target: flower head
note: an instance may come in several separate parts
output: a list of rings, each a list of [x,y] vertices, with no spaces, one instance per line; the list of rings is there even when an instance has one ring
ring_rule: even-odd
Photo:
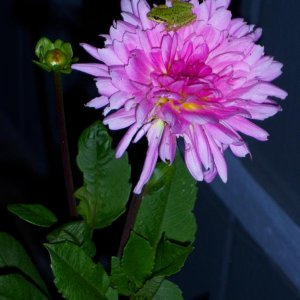
[[[287,96],[286,92],[269,83],[281,74],[282,64],[265,55],[263,47],[254,43],[261,37],[261,29],[255,29],[253,25],[248,25],[241,19],[233,19],[228,8],[230,0],[207,0],[200,4],[195,0],[191,0],[196,20],[175,30],[167,30],[165,24],[159,24],[146,18],[150,8],[145,0],[121,0],[121,5],[123,21],[116,21],[110,29],[109,35],[105,35],[105,47],[101,49],[82,43],[85,50],[101,62],[88,64],[75,64],[73,68],[90,74],[96,77],[96,83],[101,96],[90,101],[87,106],[97,108],[104,107],[104,122],[112,131],[129,127],[116,149],[116,157],[120,157],[131,142],[136,142],[146,135],[148,142],[148,148],[142,174],[133,192],[140,193],[145,183],[149,180],[158,158],[170,164],[174,161],[176,150],[176,139],[182,137],[185,143],[185,162],[190,172],[196,180],[211,182],[218,173],[225,183],[227,179],[227,169],[223,153],[228,147],[237,156],[242,157],[248,154],[249,150],[240,133],[250,136],[262,141],[267,140],[268,133],[250,121],[250,119],[262,120],[273,115],[279,111],[280,107],[271,97],[283,99]]]

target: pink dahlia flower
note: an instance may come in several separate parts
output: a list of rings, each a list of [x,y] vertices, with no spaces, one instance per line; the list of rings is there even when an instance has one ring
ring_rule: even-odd
[[[267,140],[269,134],[249,120],[262,120],[275,114],[281,109],[271,97],[284,99],[288,93],[269,83],[281,74],[282,64],[265,55],[263,47],[254,43],[261,37],[261,29],[255,29],[253,25],[248,25],[241,19],[232,19],[231,11],[227,10],[230,0],[207,0],[200,4],[195,0],[191,0],[196,20],[176,30],[167,31],[164,24],[159,24],[146,18],[150,8],[145,0],[121,0],[121,5],[123,21],[116,21],[110,29],[109,35],[105,35],[105,47],[100,49],[82,43],[85,50],[100,62],[87,64],[75,64],[73,68],[95,76],[100,96],[90,101],[87,106],[97,108],[104,108],[104,123],[112,130],[129,128],[116,149],[116,158],[121,156],[131,142],[136,143],[146,134],[148,142],[148,148],[142,174],[133,192],[139,193],[152,174],[158,158],[167,163],[172,164],[176,151],[176,139],[182,137],[185,143],[185,163],[195,180],[211,182],[217,173],[225,183],[227,179],[227,169],[223,153],[228,147],[236,156],[243,157],[250,152],[240,133],[250,136],[261,141]]]

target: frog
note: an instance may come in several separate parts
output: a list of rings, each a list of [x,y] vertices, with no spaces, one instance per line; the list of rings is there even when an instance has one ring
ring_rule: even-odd
[[[191,23],[196,19],[196,15],[192,12],[193,6],[191,3],[178,0],[171,0],[172,5],[173,6],[169,7],[165,5],[160,5],[153,7],[147,15],[148,18],[156,22],[165,24],[167,31],[174,30],[178,30],[178,29]]]

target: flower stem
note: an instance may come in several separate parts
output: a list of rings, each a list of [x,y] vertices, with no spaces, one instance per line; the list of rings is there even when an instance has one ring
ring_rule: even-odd
[[[75,217],[77,215],[76,210],[76,204],[75,200],[73,196],[74,189],[73,184],[73,180],[69,152],[67,136],[65,117],[64,109],[63,92],[61,76],[60,72],[53,72],[54,76],[54,80],[56,97],[56,107],[58,119],[58,124],[60,136],[60,140],[61,156],[63,168],[66,192],[67,196],[69,211],[71,217]]]
[[[130,234],[131,231],[134,225],[137,215],[138,211],[140,207],[143,195],[142,193],[138,195],[134,194],[133,194],[128,211],[126,222],[123,231],[119,247],[117,256],[120,257],[122,256],[125,245],[129,238]]]

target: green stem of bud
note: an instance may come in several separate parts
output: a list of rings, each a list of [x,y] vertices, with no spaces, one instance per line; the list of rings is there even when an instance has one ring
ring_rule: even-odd
[[[60,135],[60,141],[61,155],[64,175],[66,192],[68,201],[69,210],[71,217],[75,217],[77,215],[76,210],[76,202],[73,195],[74,190],[72,173],[69,152],[67,136],[65,117],[64,108],[63,93],[61,75],[59,72],[53,72],[54,78],[55,89],[56,97],[56,107],[58,120],[58,124]]]

